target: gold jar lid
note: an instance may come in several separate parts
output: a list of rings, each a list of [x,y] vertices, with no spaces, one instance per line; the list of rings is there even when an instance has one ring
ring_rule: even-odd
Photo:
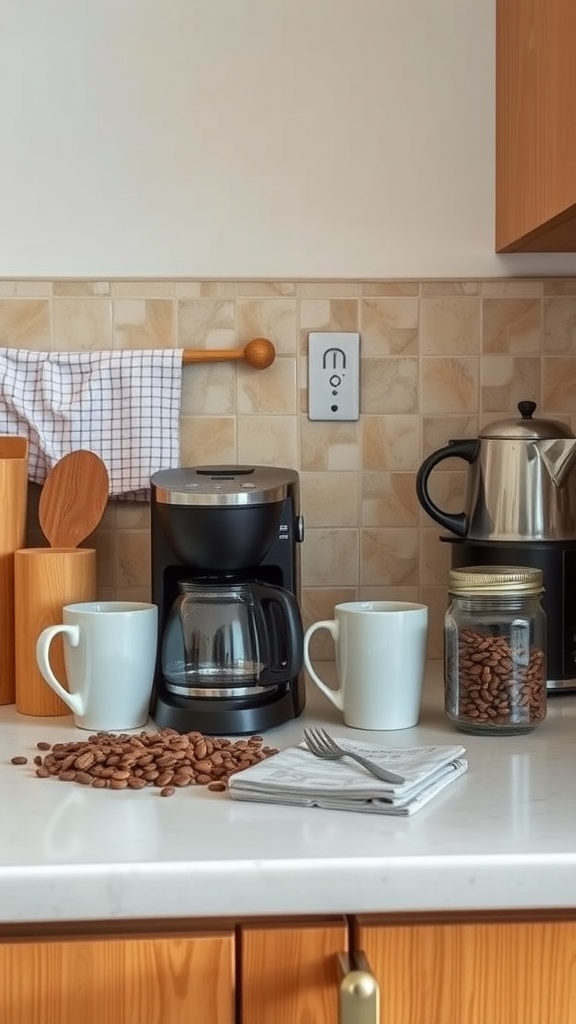
[[[450,570],[448,586],[449,593],[455,595],[497,595],[538,594],[543,591],[543,571],[538,568],[522,566],[469,566]]]

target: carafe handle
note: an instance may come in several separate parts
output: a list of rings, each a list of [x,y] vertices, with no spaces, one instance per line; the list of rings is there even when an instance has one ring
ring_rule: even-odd
[[[264,642],[270,655],[270,663],[260,674],[259,682],[263,685],[275,685],[296,677],[303,667],[303,627],[300,612],[295,598],[291,593],[273,585],[260,583],[256,581],[251,584],[251,589],[262,610],[262,620],[265,633]],[[287,661],[282,661],[280,644],[278,642],[278,626],[274,616],[273,608],[279,610],[286,636]]]
[[[421,505],[431,518],[458,536],[466,537],[469,527],[469,519],[467,514],[463,512],[452,514],[441,510],[431,499],[427,489],[428,478],[433,468],[446,458],[462,458],[471,465],[476,458],[478,447],[478,439],[448,441],[447,445],[439,449],[426,458],[417,472],[416,483],[417,496]]]

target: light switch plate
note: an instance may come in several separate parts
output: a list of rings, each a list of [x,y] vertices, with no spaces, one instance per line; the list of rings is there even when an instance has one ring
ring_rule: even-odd
[[[309,342],[308,357],[308,416],[310,420],[337,421],[350,421],[359,419],[360,367],[360,334],[350,332],[311,332],[308,337]]]

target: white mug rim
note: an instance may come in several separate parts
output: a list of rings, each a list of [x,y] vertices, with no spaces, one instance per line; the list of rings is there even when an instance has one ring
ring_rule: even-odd
[[[68,604],[63,607],[63,612],[86,616],[137,614],[158,609],[154,603],[145,602],[114,600],[104,600],[102,601],[79,602]]]
[[[359,614],[368,612],[372,614],[387,614],[408,613],[428,611],[428,605],[415,602],[408,602],[389,600],[358,600],[360,601],[343,602],[335,605],[335,612],[342,612],[354,614]]]

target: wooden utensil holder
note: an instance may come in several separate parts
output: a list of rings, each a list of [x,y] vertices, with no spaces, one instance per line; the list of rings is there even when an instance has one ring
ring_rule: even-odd
[[[20,436],[0,436],[0,649],[0,705],[10,704],[15,702],[14,600],[14,551],[26,544],[26,522],[28,477],[28,439]]]
[[[36,716],[57,716],[70,714],[70,710],[43,679],[36,662],[36,642],[42,630],[48,626],[62,623],[62,609],[67,604],[96,600],[97,577],[96,572],[96,550],[88,548],[27,548],[15,551],[14,560],[15,607],[15,682],[16,710],[22,714]],[[56,675],[65,685],[66,677],[62,637],[55,637],[51,650],[51,662]]]

